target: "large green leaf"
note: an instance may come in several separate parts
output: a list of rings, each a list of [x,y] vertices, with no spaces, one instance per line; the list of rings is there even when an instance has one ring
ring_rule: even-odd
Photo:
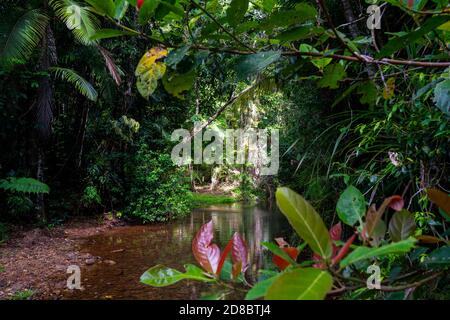
[[[329,233],[322,219],[310,204],[301,196],[289,188],[277,188],[276,195],[277,204],[281,211],[286,217],[299,236],[305,240],[313,251],[324,258],[330,258],[332,253],[332,245]]]
[[[339,87],[339,81],[343,79],[346,75],[346,73],[344,68],[340,63],[337,63],[329,65],[325,68],[323,77],[318,82],[318,86],[323,88],[327,87],[331,89],[335,89]]]
[[[293,25],[297,25],[305,22],[315,20],[317,13],[316,9],[310,5],[305,3],[297,4],[293,10],[284,10],[276,11],[267,17],[268,18],[261,19],[257,29],[262,30],[269,32],[276,28],[281,27],[288,27]]]
[[[232,0],[229,7],[226,12],[227,18],[228,21],[230,25],[234,26],[241,22],[244,17],[249,5],[249,0]]]
[[[328,272],[313,268],[299,268],[284,273],[277,277],[268,290],[265,299],[270,300],[322,300],[331,289],[333,281],[331,276]]]
[[[348,186],[341,195],[337,203],[336,210],[340,219],[347,225],[353,226],[359,221],[362,225],[362,218],[366,212],[366,205],[365,200],[363,195],[357,188],[353,186]]]
[[[204,275],[203,270],[194,265],[188,264],[184,266],[187,272],[183,273],[175,269],[169,268],[161,265],[157,265],[149,269],[140,276],[140,281],[145,284],[156,287],[162,287],[171,285],[181,280],[187,279],[205,282],[210,282],[215,280],[211,278]]]
[[[406,239],[414,234],[416,227],[414,216],[408,210],[402,210],[395,213],[392,217],[389,223],[389,233],[392,240],[396,242]]]
[[[429,268],[434,268],[450,266],[450,246],[443,246],[445,247],[438,248],[431,252],[423,262],[426,267]]]
[[[376,56],[378,58],[389,56],[401,49],[409,45],[414,43],[431,31],[435,29],[449,20],[450,20],[450,16],[446,15],[440,15],[438,16],[434,16],[426,20],[421,26],[421,27],[414,31],[406,34],[402,36],[392,39],[386,43],[381,50]]]
[[[90,37],[91,40],[95,40],[106,39],[117,37],[126,36],[137,35],[137,33],[134,33],[129,31],[114,29],[98,29],[100,30],[96,30],[94,34]]]
[[[448,115],[450,115],[450,79],[449,79],[442,81],[437,84],[434,90],[434,101],[437,107],[443,112]]]
[[[113,1],[114,0],[85,0],[85,3],[86,2],[92,6],[96,13],[110,17],[114,18],[115,16],[116,10],[115,12],[116,7]]]
[[[160,1],[158,0],[152,0],[150,1],[145,1],[139,12],[138,20],[141,25],[144,25],[148,23],[150,19],[154,16],[156,10],[160,3]]]
[[[248,291],[245,297],[246,300],[252,300],[260,298],[266,296],[268,290],[276,279],[277,279],[279,275],[275,275],[277,276],[274,276],[258,282]]]
[[[249,76],[256,75],[281,57],[281,53],[278,51],[265,51],[267,52],[262,52],[244,56],[238,59],[236,67],[235,67],[238,78],[241,80],[248,78]]]
[[[368,259],[376,257],[384,256],[389,254],[406,253],[410,251],[414,246],[417,240],[411,237],[405,240],[375,248],[365,247],[363,246],[359,247],[353,251],[345,258],[340,262],[340,267],[343,268],[351,264],[359,261]]]

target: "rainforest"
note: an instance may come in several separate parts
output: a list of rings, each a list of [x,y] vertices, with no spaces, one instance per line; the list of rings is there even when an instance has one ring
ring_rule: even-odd
[[[1,0],[0,11],[0,300],[446,300],[450,299],[450,3],[446,0]]]

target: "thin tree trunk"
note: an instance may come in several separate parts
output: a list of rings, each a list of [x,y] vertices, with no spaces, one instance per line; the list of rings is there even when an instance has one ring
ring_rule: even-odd
[[[355,23],[356,19],[355,17],[351,6],[349,0],[341,0],[342,3],[344,11],[344,15],[347,21],[350,33],[353,38],[355,38],[359,36],[360,35],[360,31],[356,22]]]
[[[37,164],[37,170],[36,175],[38,180],[40,181],[44,181],[44,160],[45,156],[44,155],[44,151],[42,146],[38,146],[37,157],[38,155]],[[36,198],[36,206],[38,214],[38,217],[39,221],[46,222],[47,218],[45,209],[44,196],[42,193],[39,193]]]

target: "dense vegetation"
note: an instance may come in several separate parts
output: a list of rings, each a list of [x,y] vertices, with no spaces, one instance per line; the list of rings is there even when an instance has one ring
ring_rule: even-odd
[[[360,286],[355,274],[367,266],[359,261],[380,257],[372,252],[385,247],[379,262],[383,276],[393,283],[400,278],[404,290],[420,287],[424,280],[433,282],[437,291],[407,293],[403,296],[446,298],[449,286],[448,269],[449,249],[449,202],[450,30],[449,0],[391,0],[385,1],[313,0],[209,0],[34,0],[21,2],[5,0],[0,3],[0,146],[0,241],[7,235],[8,224],[39,224],[45,226],[66,221],[69,217],[107,212],[143,222],[161,222],[187,214],[196,201],[191,191],[207,183],[212,191],[220,185],[228,186],[238,199],[277,201],[282,212],[289,217],[291,211],[311,217],[320,230],[309,234],[289,219],[297,233],[316,255],[316,268],[299,268],[310,265],[285,256],[290,265],[286,278],[271,274],[268,279],[282,283],[307,272],[306,279],[324,278],[323,292],[307,298],[323,298],[331,288],[331,276],[342,285],[332,293],[350,298],[359,298]],[[278,176],[261,176],[253,166],[196,164],[185,167],[175,166],[170,159],[172,130],[184,128],[195,134],[194,124],[197,120],[212,128],[272,128],[280,130],[280,170]],[[342,237],[353,238],[337,262],[335,249],[342,246],[341,239],[328,236],[326,225],[335,225],[336,213],[345,226]],[[402,199],[401,208],[394,205],[395,215],[385,209],[392,203],[374,207],[393,194]],[[366,8],[374,2],[379,10],[380,28],[368,28],[368,22],[377,22],[378,16],[368,16]],[[310,206],[308,200],[320,215],[293,209],[297,206]],[[237,262],[236,279],[244,268],[242,256]],[[400,236],[389,228],[393,228],[409,226]],[[385,293],[371,293],[374,298],[393,298]],[[315,234],[322,238],[318,245],[309,241]],[[348,201],[357,201],[358,208],[350,208]],[[269,297],[280,298],[273,288]],[[355,260],[358,250],[367,254]],[[202,271],[189,267],[196,276]],[[267,245],[279,254],[277,246]],[[434,256],[440,263],[429,263]],[[218,270],[204,269],[213,275]]]

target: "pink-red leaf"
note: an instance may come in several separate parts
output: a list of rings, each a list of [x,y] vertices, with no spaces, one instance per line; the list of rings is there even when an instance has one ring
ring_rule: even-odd
[[[192,242],[192,251],[194,256],[197,261],[207,272],[212,273],[216,273],[219,264],[220,256],[220,251],[219,247],[215,244],[211,244],[214,235],[213,224],[212,219],[211,221],[203,225],[198,232],[194,238]]]
[[[231,251],[233,266],[233,276],[236,277],[241,271],[245,272],[249,265],[248,251],[245,242],[237,231],[232,238],[232,253]]]
[[[389,207],[396,211],[400,211],[403,209],[404,205],[404,201],[402,197],[398,195],[395,195],[390,197],[386,199],[389,200]]]
[[[233,239],[234,238],[230,239],[221,256],[219,262],[218,267],[216,271],[216,274],[219,275],[222,269],[227,256],[231,250],[231,249],[233,245]]]
[[[355,239],[356,238],[356,234],[355,234],[351,236],[344,245],[339,251],[337,255],[332,259],[332,265],[336,265],[335,264],[340,262],[346,255],[348,252],[351,245]]]
[[[338,241],[341,239],[342,231],[342,226],[341,222],[340,222],[335,225],[331,227],[329,231],[330,237],[333,241]]]

